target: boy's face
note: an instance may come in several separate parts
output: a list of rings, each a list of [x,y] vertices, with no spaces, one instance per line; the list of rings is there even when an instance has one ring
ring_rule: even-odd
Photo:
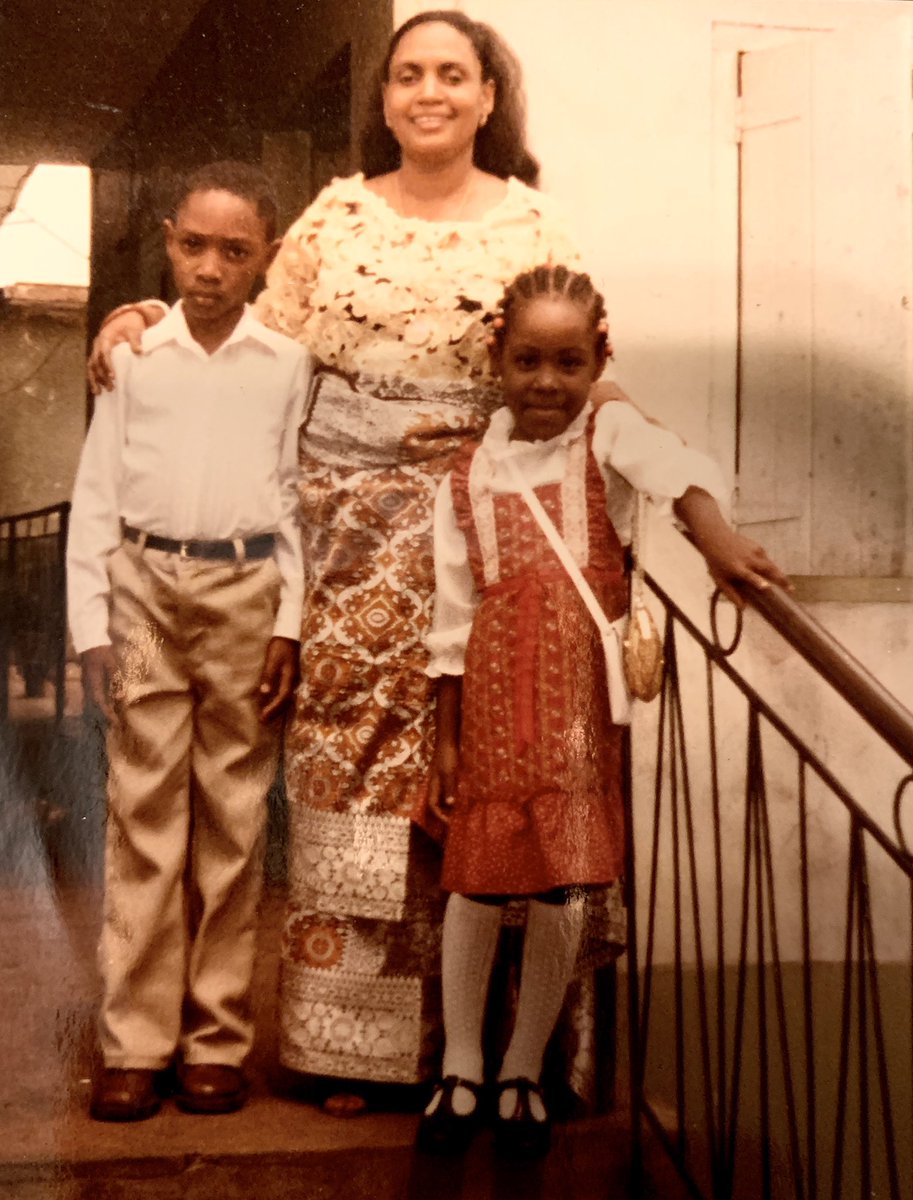
[[[561,434],[582,410],[592,385],[599,376],[605,364],[605,354],[598,348],[597,337],[590,314],[580,305],[563,296],[547,295],[520,302],[511,314],[502,347],[492,350],[492,367],[500,376],[504,400],[516,419],[512,437],[525,441],[548,440]]]
[[[223,190],[192,192],[182,203],[174,221],[164,221],[166,246],[177,290],[184,304],[185,315],[191,329],[219,327],[229,320],[237,320],[257,278],[263,274],[275,255],[279,241],[268,241],[265,225],[252,202]]]

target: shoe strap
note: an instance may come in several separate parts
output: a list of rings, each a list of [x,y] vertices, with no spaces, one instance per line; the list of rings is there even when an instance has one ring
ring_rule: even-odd
[[[535,1093],[544,1101],[544,1096],[540,1085],[526,1077],[516,1077],[497,1081],[497,1088],[499,1093],[512,1088],[527,1095],[531,1092]]]
[[[436,1086],[447,1098],[452,1098],[453,1091],[458,1087],[463,1087],[470,1091],[478,1102],[480,1096],[481,1085],[458,1076],[454,1075],[448,1075],[441,1080]]]

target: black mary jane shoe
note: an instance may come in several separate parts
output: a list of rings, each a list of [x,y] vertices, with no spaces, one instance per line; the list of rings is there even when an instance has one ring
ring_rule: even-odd
[[[517,1101],[511,1117],[501,1117],[499,1105],[495,1110],[494,1127],[494,1141],[496,1152],[506,1157],[528,1161],[536,1160],[547,1154],[551,1143],[551,1121],[547,1112],[544,1120],[538,1120],[534,1117],[530,1103],[530,1094],[535,1093],[546,1107],[540,1086],[525,1077],[497,1081],[497,1104],[505,1091],[516,1089]]]
[[[431,1112],[424,1112],[419,1123],[416,1146],[423,1153],[442,1155],[455,1155],[465,1152],[481,1123],[482,1090],[480,1085],[451,1074],[436,1084],[431,1103],[439,1096],[439,1101]],[[464,1115],[453,1110],[453,1097],[456,1087],[464,1087],[474,1096],[475,1105],[471,1112]]]

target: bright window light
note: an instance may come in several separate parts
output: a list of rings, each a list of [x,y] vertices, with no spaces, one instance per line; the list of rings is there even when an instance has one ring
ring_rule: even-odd
[[[0,226],[0,287],[21,283],[40,283],[87,287],[89,283],[90,219],[91,205],[90,170],[82,166],[39,164],[32,171],[18,198],[17,204]]]

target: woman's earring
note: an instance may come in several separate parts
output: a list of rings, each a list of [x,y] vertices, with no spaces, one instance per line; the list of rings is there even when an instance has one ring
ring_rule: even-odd
[[[489,114],[483,113],[480,119],[479,124],[479,128],[484,127],[487,123]]]

